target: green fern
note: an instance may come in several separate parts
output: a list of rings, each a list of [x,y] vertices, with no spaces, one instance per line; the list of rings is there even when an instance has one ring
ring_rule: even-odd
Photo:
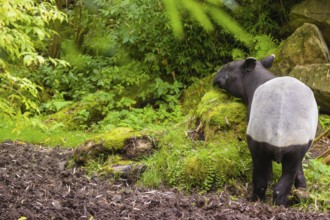
[[[276,53],[275,52],[278,45],[278,41],[274,39],[269,35],[258,35],[254,37],[253,41],[252,54],[258,59],[262,58],[270,54]]]

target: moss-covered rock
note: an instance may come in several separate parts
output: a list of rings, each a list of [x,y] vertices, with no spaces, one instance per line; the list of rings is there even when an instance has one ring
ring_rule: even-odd
[[[107,155],[116,153],[130,159],[138,159],[145,156],[149,155],[154,147],[153,140],[147,136],[136,132],[130,128],[117,128],[105,133],[99,134],[88,140],[82,144],[75,150],[74,157],[75,162],[79,164],[86,164],[89,160],[93,160],[103,154]]]
[[[205,94],[198,106],[194,117],[196,118],[194,131],[198,133],[200,137],[205,140],[211,140],[220,136],[216,133],[226,132],[228,136],[229,135],[235,134],[237,139],[245,139],[246,121],[246,106],[242,103],[236,99],[226,93],[212,90]]]
[[[243,176],[248,179],[250,167],[249,165],[251,160],[245,139],[246,127],[246,106],[239,100],[222,91],[211,90],[202,97],[193,117],[195,123],[193,132],[198,134],[199,139],[206,142],[201,147],[196,149],[196,152],[189,155],[184,159],[182,167],[182,178],[187,182],[192,182],[192,185],[208,190],[215,186],[221,186]]]
[[[294,29],[299,27],[305,23],[311,23],[317,25],[321,30],[326,41],[327,41],[328,45],[330,45],[330,12],[329,8],[330,6],[330,2],[327,0],[307,0],[295,5],[291,10],[289,16],[290,21],[289,22],[289,26]]]
[[[123,178],[130,182],[136,182],[136,181],[140,175],[145,169],[146,167],[143,163],[134,161],[128,160],[123,157],[119,155],[112,155],[108,157],[108,158],[102,165],[98,172],[101,176],[118,178]]]
[[[320,111],[325,113],[330,114],[330,77],[329,73],[330,67],[330,63],[326,63],[324,64],[319,64],[301,65],[295,66],[289,75],[295,77],[303,82],[313,90],[317,103],[320,107]]]
[[[140,134],[135,132],[133,129],[129,128],[117,128],[108,132],[100,134],[94,137],[93,140],[98,143],[102,143],[106,149],[108,149],[115,152],[116,151],[120,151],[124,149],[126,139],[142,135]]]
[[[305,23],[301,27],[297,28],[293,34],[283,41],[277,50],[276,54],[276,58],[274,63],[271,69],[274,74],[281,75],[288,75],[291,70],[297,65],[302,65],[318,63],[328,63],[330,59],[329,52],[328,48],[318,27],[314,24]]]

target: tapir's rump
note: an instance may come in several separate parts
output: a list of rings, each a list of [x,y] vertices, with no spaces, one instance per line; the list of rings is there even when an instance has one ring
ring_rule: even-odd
[[[294,78],[286,76],[287,77],[277,77],[266,82],[257,88],[254,93],[250,111],[249,124],[248,122],[247,134],[256,141],[261,142],[268,143],[274,146],[281,147],[288,147],[294,145],[303,145],[314,139],[316,131],[318,118],[318,108],[313,93],[305,84]]]

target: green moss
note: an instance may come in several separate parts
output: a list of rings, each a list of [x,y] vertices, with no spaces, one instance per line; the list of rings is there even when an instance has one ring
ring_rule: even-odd
[[[238,142],[234,143],[228,143],[220,145],[215,143],[207,143],[203,146],[188,154],[182,163],[182,167],[181,178],[183,179],[178,181],[185,184],[187,188],[196,187],[200,189],[209,190],[214,187],[218,188],[224,186],[224,184],[240,179],[251,179],[250,173],[251,167],[251,160],[245,142]]]
[[[140,174],[144,169],[143,163],[134,161],[128,160],[117,154],[113,154],[111,155],[99,155],[99,157],[95,159],[88,160],[84,167],[89,175],[93,175],[98,174],[99,177],[108,179],[112,181],[118,180],[118,178],[124,178],[131,182],[135,182]]]
[[[128,165],[135,163],[133,161],[124,159],[123,157],[117,154],[112,154],[114,155],[109,155],[105,162],[101,164],[100,170],[98,172],[102,175],[108,176],[110,174],[114,174],[115,172],[113,168],[111,167],[115,166]]]
[[[125,144],[126,139],[141,135],[141,134],[136,132],[132,129],[130,128],[126,128],[120,127],[112,130],[108,132],[100,134],[96,136],[92,139],[94,142],[98,143],[102,142],[104,146],[105,147],[110,150],[117,151],[118,151],[122,150]]]
[[[243,139],[245,138],[246,122],[246,106],[242,103],[235,99],[229,96],[227,93],[214,91],[210,91],[203,97],[199,105],[195,114],[196,121],[200,124],[196,126],[202,126],[204,138],[207,140],[214,137],[218,138],[218,135],[215,133],[224,132],[231,132],[235,134],[236,138]]]
[[[246,121],[246,107],[237,99],[224,92],[212,90],[204,95],[197,104],[187,124],[183,123],[178,127],[164,133],[159,139],[159,150],[151,157],[146,162],[149,168],[140,180],[147,186],[157,186],[160,184],[164,184],[186,189],[196,188],[203,191],[208,191],[214,188],[220,188],[227,184],[234,186],[237,181],[251,179],[251,159],[245,139]],[[201,133],[204,138],[197,139],[189,135],[191,133]]]

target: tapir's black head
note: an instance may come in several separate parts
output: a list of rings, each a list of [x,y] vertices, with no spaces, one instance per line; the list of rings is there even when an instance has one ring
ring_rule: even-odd
[[[237,61],[233,61],[223,66],[217,73],[213,81],[213,85],[218,87],[227,91],[234,96],[242,98],[244,91],[244,87],[243,80],[246,74],[255,70],[256,66],[259,66],[264,69],[271,67],[275,56],[271,55],[259,61],[251,57],[244,60]]]

